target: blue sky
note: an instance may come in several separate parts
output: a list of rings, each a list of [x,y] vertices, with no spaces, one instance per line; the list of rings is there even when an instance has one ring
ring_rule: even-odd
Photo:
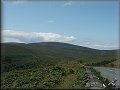
[[[3,41],[6,42],[26,42],[24,43],[35,42],[52,41],[65,42],[70,43],[82,46],[94,48],[99,49],[116,49],[118,46],[118,18],[119,14],[118,9],[118,2],[109,2],[97,2],[71,1],[48,1],[38,1],[40,2],[34,1],[29,2],[27,1],[16,1],[6,2],[4,0],[3,5],[3,28],[2,26],[3,32]]]

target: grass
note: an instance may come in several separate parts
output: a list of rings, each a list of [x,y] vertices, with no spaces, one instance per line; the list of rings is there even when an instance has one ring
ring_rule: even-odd
[[[68,75],[64,77],[63,78],[64,81],[61,83],[62,84],[57,87],[57,88],[62,89],[66,89],[71,88],[71,87],[76,79],[75,75],[71,74]]]
[[[115,60],[117,61],[114,61],[110,63],[104,65],[102,66],[109,67],[116,68],[120,68],[120,61],[119,60]]]
[[[15,70],[7,72],[2,73],[2,78],[1,85],[2,89],[27,89],[25,88],[32,89],[30,88],[37,89],[35,88],[47,89],[58,88],[60,87],[61,89],[66,88],[77,88],[75,87],[79,86],[79,88],[83,88],[84,87],[85,79],[86,75],[85,77],[85,71],[83,67],[82,68],[81,64],[78,64],[78,63],[73,61],[74,62],[69,62],[65,64],[49,65],[47,66],[41,65],[38,67],[30,69],[20,70]]]

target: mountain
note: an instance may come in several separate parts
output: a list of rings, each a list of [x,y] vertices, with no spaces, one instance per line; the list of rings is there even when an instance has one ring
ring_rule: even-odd
[[[81,62],[82,64],[91,65],[99,65],[110,62],[116,60],[116,50],[100,50],[84,47],[70,44],[66,43],[54,42],[49,42],[31,43],[26,44],[24,43],[14,43],[10,42],[12,43],[2,43],[2,61],[1,59],[2,65],[2,71],[10,71],[16,69],[22,69],[31,68],[41,64],[43,65],[50,64],[55,64],[64,63],[73,60]]]

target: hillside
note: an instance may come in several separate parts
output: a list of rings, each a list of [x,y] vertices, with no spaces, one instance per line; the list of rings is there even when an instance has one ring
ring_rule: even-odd
[[[7,72],[3,72],[1,75],[1,89],[67,89],[82,89],[84,88],[87,81],[87,74],[85,73],[85,69],[80,63],[74,62],[70,62],[65,64],[49,65],[45,66],[46,65],[39,65],[38,67],[30,69],[19,70],[15,70]]]
[[[25,69],[35,67],[38,65],[49,64],[55,64],[64,63],[72,60],[73,61],[78,61],[83,64],[92,65],[98,65],[105,64],[112,61],[116,60],[116,51],[114,50],[101,50],[93,49],[85,47],[69,44],[65,43],[55,42],[43,42],[39,43],[31,43],[27,44],[21,43],[3,43],[2,46],[2,71],[10,71],[16,69]]]

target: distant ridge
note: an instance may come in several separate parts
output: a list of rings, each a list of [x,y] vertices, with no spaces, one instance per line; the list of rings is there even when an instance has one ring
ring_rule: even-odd
[[[46,42],[28,43],[29,44],[21,43],[10,42],[8,43],[2,43],[2,60],[2,64],[5,65],[7,71],[11,70],[15,68],[22,68],[22,67],[27,65],[27,68],[29,65],[29,68],[32,67],[36,66],[40,64],[54,64],[63,63],[68,61],[75,60],[80,61],[82,63],[91,65],[95,65],[97,63],[106,62],[116,60],[116,51],[118,50],[99,50],[85,47],[81,46],[79,46],[71,44],[58,42]]]
[[[110,50],[104,50],[92,48],[90,47],[82,46],[74,44],[62,42],[39,42],[29,43],[17,42],[4,42],[1,44],[39,44],[44,45],[48,44],[55,45],[56,44],[57,45],[61,44],[65,45],[65,44],[74,46],[78,47],[82,47],[96,50],[107,51],[112,51]],[[120,50],[120,49],[112,49],[113,51],[116,50],[114,51],[119,50]]]

